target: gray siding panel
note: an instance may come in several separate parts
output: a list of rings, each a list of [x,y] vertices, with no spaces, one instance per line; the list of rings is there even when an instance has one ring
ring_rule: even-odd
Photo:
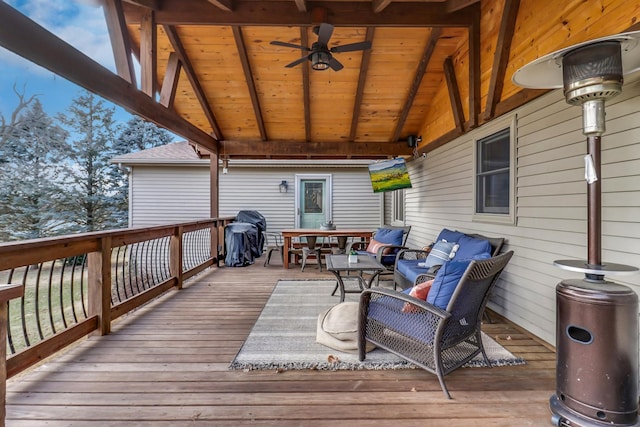
[[[208,218],[210,211],[209,176],[207,167],[173,166],[169,167],[153,166],[134,166],[132,173],[130,208],[131,210],[131,227],[141,227],[160,224],[173,223]]]
[[[407,223],[413,226],[409,242],[411,246],[420,247],[431,242],[443,227],[493,236],[504,236],[507,240],[505,250],[513,249],[515,254],[497,286],[488,306],[550,343],[555,344],[555,286],[564,279],[583,276],[554,267],[553,261],[559,259],[585,259],[587,255],[587,200],[583,158],[587,151],[586,139],[582,134],[581,108],[567,105],[561,91],[554,91],[517,110],[516,226],[473,221],[473,137],[484,136],[482,127],[429,153],[426,158],[408,162],[414,188],[406,191]],[[607,131],[602,139],[602,259],[606,261],[640,266],[640,83],[625,86],[623,93],[607,103]],[[640,291],[640,275],[607,277],[613,281],[632,287],[636,292]]]

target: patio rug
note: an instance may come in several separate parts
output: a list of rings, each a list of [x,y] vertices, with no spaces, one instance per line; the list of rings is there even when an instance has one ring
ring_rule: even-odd
[[[339,352],[316,342],[316,329],[318,315],[324,310],[339,303],[338,291],[335,296],[331,296],[336,280],[298,280],[296,281],[279,281],[248,337],[230,366],[231,369],[255,370],[266,369],[288,370],[305,369],[333,370],[392,369],[416,368],[414,365],[383,349],[376,349],[368,353],[364,361],[359,362],[357,354]],[[483,333],[483,343],[488,356],[494,366],[518,365],[526,363],[523,359],[517,358],[494,340]],[[464,366],[471,367],[481,367],[486,366],[480,354]],[[356,294],[346,294],[346,301],[357,301],[360,296]]]

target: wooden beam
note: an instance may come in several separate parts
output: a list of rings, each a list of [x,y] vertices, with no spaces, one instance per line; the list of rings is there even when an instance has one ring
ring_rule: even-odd
[[[130,4],[146,8],[153,10],[160,10],[162,6],[162,0],[121,0],[123,1]]]
[[[365,84],[371,56],[371,48],[363,52],[360,66],[360,70],[353,111],[349,137],[349,141],[354,141],[360,116],[360,111],[364,93]],[[366,32],[365,39],[367,41],[372,42],[375,34],[375,27],[368,27]]]
[[[104,98],[121,106],[129,111],[172,131],[217,153],[217,141],[186,120],[157,103],[124,80],[40,26],[4,2],[0,2],[0,45],[13,52]]]
[[[166,34],[175,52],[178,56],[191,85],[204,113],[208,120],[213,132],[214,136],[219,140],[223,138],[222,133],[218,125],[217,121],[209,104],[203,89],[197,77],[194,69],[187,55],[183,45],[174,26],[165,25],[164,28]]]
[[[479,126],[479,118],[481,110],[481,55],[480,51],[481,47],[480,16],[480,5],[479,3],[471,7],[477,10],[473,24],[468,28],[469,40],[469,58],[468,62],[469,72],[469,125],[472,129]]]
[[[456,130],[461,133],[464,131],[464,116],[461,98],[452,59],[449,55],[444,62],[444,71],[450,99],[451,107],[453,112]]]
[[[299,12],[307,12],[308,9],[306,0],[295,0],[295,3],[297,8]]]
[[[308,63],[305,62],[301,64],[302,70],[302,79],[303,95],[304,117],[305,137],[305,141],[311,141],[311,135],[310,92],[310,71]],[[309,44],[307,28],[303,27],[300,29],[301,39],[301,44],[304,46],[309,46]]]
[[[148,10],[143,17],[140,34],[140,57],[141,79],[141,91],[154,99],[157,89],[156,79],[157,71],[157,30],[155,22],[153,10]]]
[[[511,44],[515,29],[516,20],[519,8],[520,0],[505,0],[496,48],[494,54],[492,70],[484,115],[484,120],[487,121],[494,117],[497,105],[501,98],[508,61]]]
[[[267,140],[267,135],[264,122],[260,104],[248,56],[241,28],[237,26],[233,26],[232,29],[237,48],[243,71],[251,99],[254,112],[262,140]]]
[[[175,52],[171,52],[168,60],[163,83],[161,88],[160,99],[160,104],[167,108],[172,109],[174,102],[181,69],[181,63],[178,56]]]
[[[135,73],[133,63],[131,56],[131,44],[124,17],[121,0],[102,0],[103,11],[108,30],[116,66],[117,74],[128,82],[136,86]]]
[[[398,156],[407,156],[412,154],[412,149],[403,143],[393,142],[309,142],[287,141],[220,141],[221,147],[219,152],[223,152],[228,156],[246,158],[282,157],[287,158],[383,158]]]
[[[374,12],[375,13],[379,13],[383,11],[392,1],[393,0],[373,0],[372,3],[372,8]]]
[[[446,9],[450,12],[454,12],[472,5],[481,3],[480,2],[480,0],[446,0]]]
[[[394,141],[398,141],[403,128],[416,96],[430,60],[442,31],[440,28],[433,28],[428,41],[424,49],[422,56],[415,73],[413,81],[409,89],[409,92],[402,109],[391,140]]]
[[[217,7],[221,10],[227,12],[232,12],[234,9],[234,4],[233,0],[208,0],[209,2],[210,3]]]
[[[312,11],[301,13],[296,2],[288,0],[272,1],[236,0],[233,13],[224,12],[210,3],[202,0],[164,0],[162,7],[156,14],[156,22],[161,25],[230,25],[249,26],[253,25],[272,26],[313,26]],[[331,24],[335,26],[424,27],[466,27],[472,24],[473,14],[468,7],[455,12],[447,11],[445,2],[394,2],[385,8],[383,13],[375,13],[369,2],[361,1],[345,2],[319,1],[313,3],[313,8],[323,8],[329,11]],[[139,23],[141,19],[141,8],[124,4],[126,21],[131,24]]]

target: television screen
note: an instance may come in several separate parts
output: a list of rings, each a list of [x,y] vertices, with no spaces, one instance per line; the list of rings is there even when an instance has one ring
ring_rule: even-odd
[[[410,179],[404,158],[396,158],[394,159],[382,161],[369,165],[369,172],[372,185],[374,192],[382,192],[391,191],[404,188],[411,188],[411,183]]]

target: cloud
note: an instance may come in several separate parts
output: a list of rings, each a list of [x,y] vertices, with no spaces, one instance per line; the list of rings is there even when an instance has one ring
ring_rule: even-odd
[[[108,69],[115,70],[114,61],[102,8],[97,6],[97,0],[56,1],[47,0],[8,0],[9,4],[31,19]],[[4,50],[0,50],[0,60],[19,68],[42,75],[49,73],[37,66]]]

